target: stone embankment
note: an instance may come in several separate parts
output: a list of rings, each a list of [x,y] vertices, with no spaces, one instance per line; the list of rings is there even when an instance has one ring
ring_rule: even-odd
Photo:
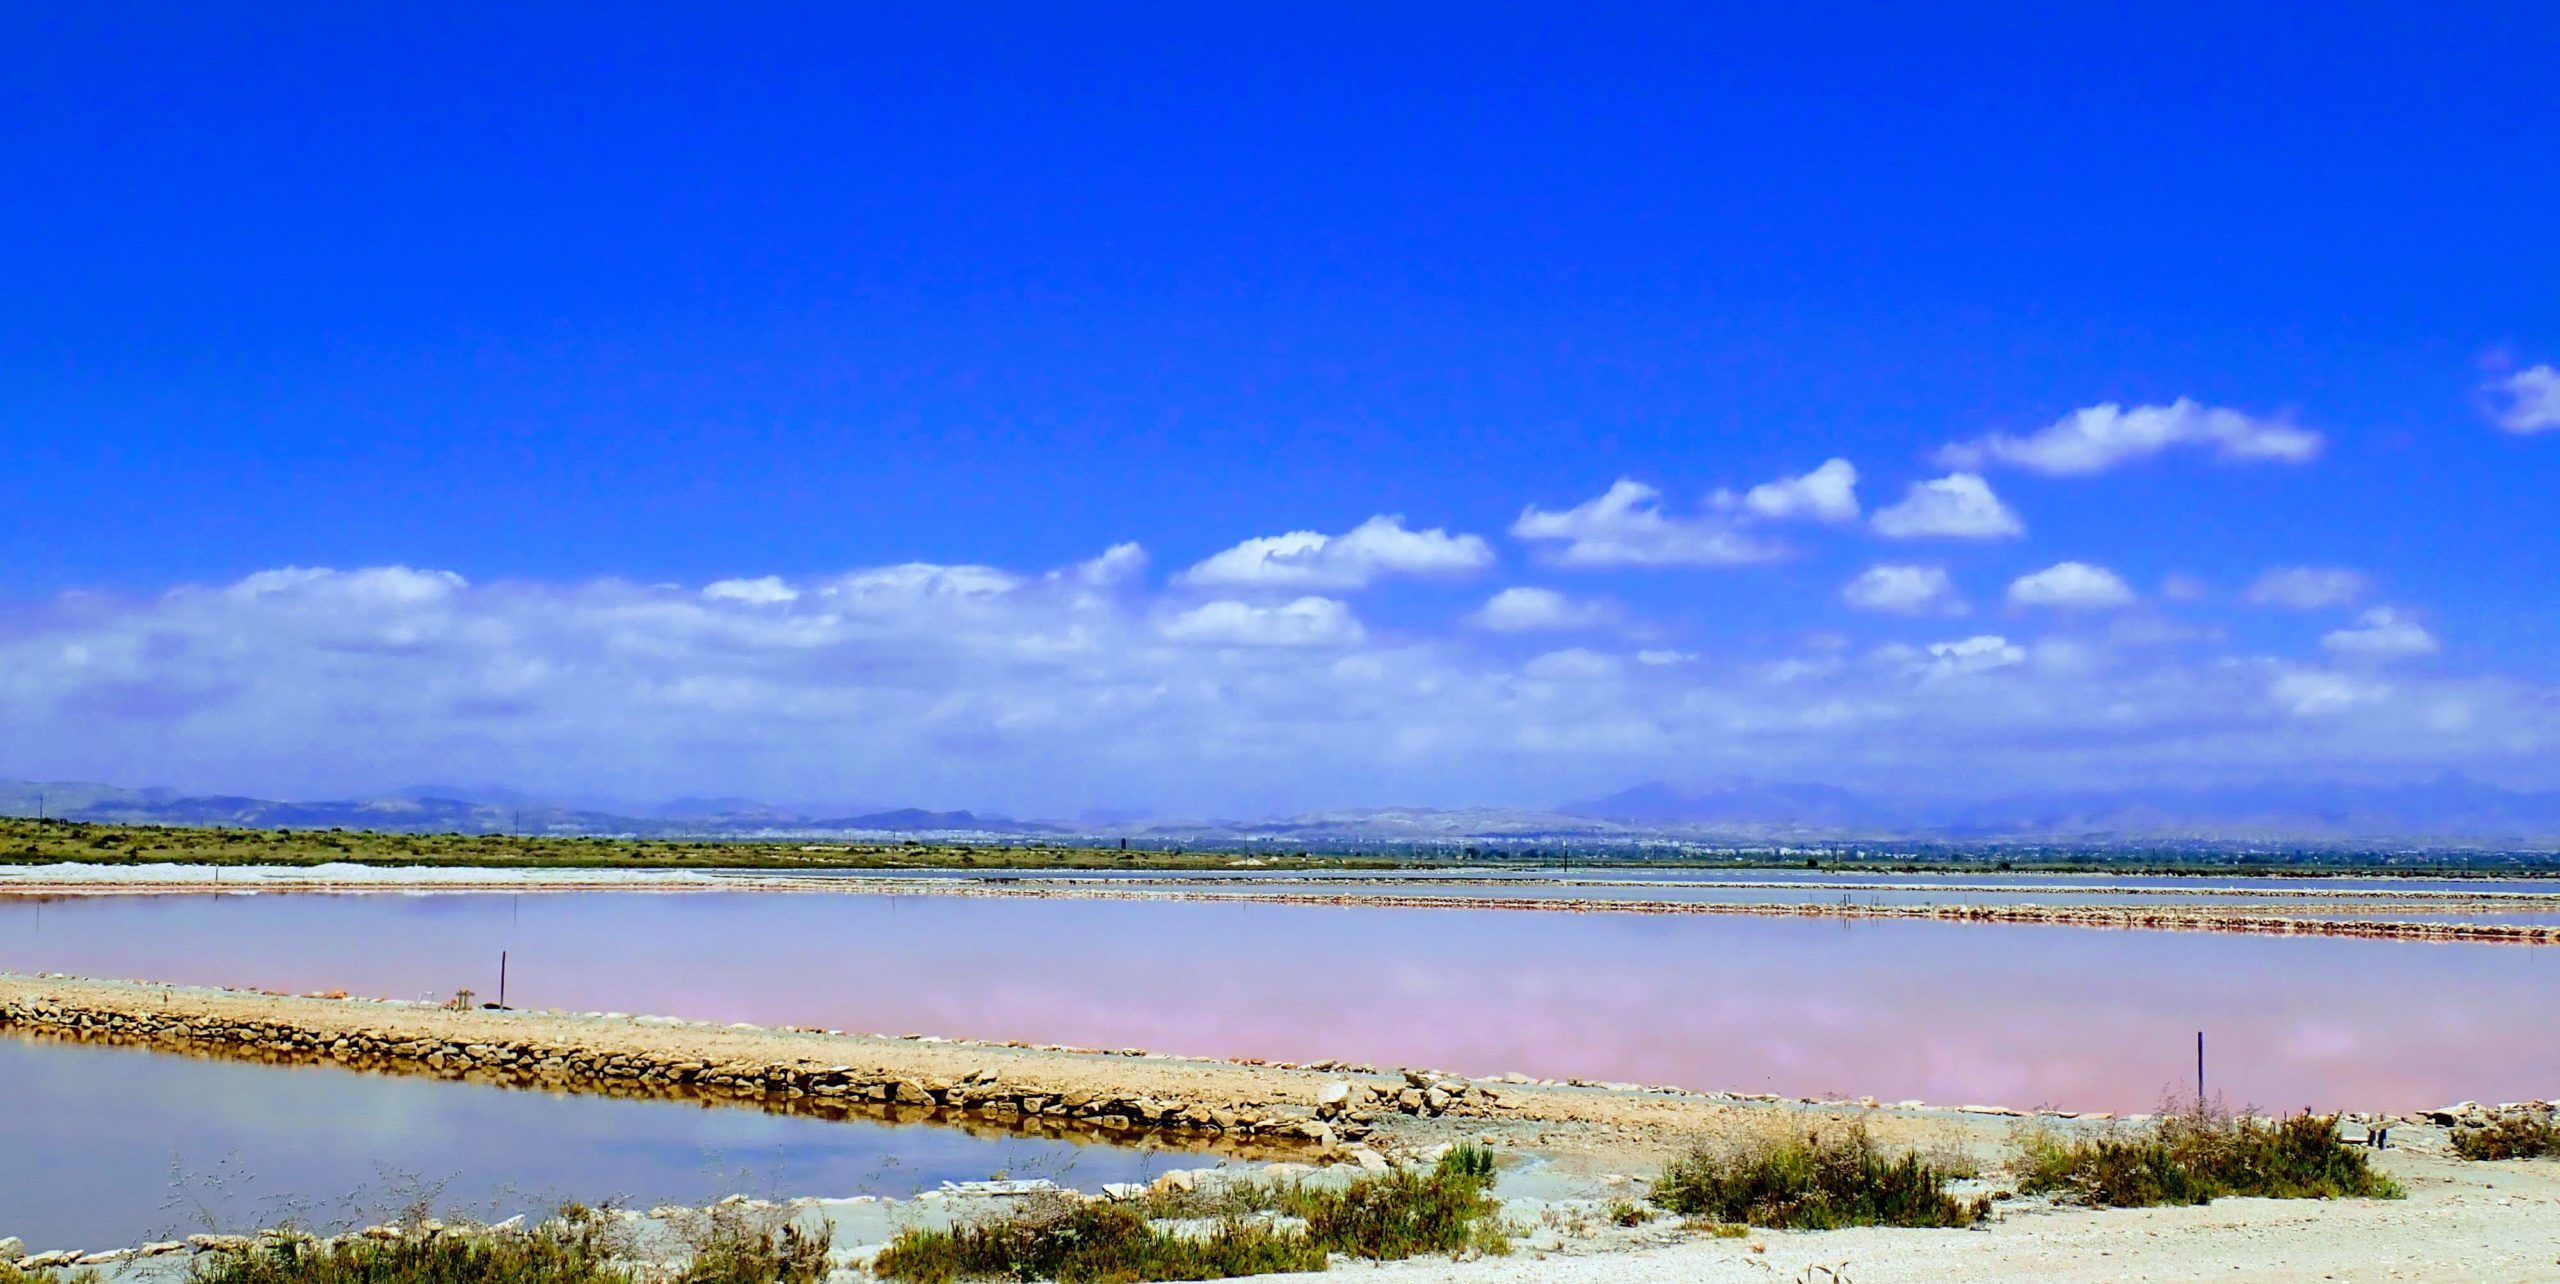
[[[1665,1090],[1596,1091],[1509,1076],[1502,1085],[1431,1071],[1386,1071],[1334,1061],[1304,1067],[1018,1044],[714,1024],[627,1015],[507,1011],[326,995],[298,996],[69,977],[0,975],[0,1029],[244,1059],[316,1063],[608,1095],[727,1100],[793,1113],[921,1120],[1128,1142],[1151,1139],[1236,1153],[1375,1163],[1391,1129],[1421,1122],[1558,1123],[1644,1130],[1708,1127],[1732,1104]]]

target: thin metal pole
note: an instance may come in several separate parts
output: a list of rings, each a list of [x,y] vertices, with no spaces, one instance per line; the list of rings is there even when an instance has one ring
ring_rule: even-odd
[[[2196,1036],[2198,1101],[2200,1106],[2206,1101],[2205,1041],[2204,1032],[2198,1031]]]
[[[508,967],[508,952],[502,949],[501,958],[501,969],[498,998],[498,1005],[502,1010],[506,1008],[506,994]]]

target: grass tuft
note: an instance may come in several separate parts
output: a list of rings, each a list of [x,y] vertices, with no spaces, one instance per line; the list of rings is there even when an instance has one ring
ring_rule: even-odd
[[[2498,1160],[2544,1157],[2560,1158],[2560,1122],[2508,1112],[2482,1126],[2457,1128],[2451,1135],[2451,1148],[2462,1158],[2473,1160]]]
[[[2035,1128],[2020,1134],[2016,1164],[2022,1190],[2098,1207],[2133,1207],[2201,1204],[2225,1195],[2281,1198],[2402,1197],[2399,1184],[2373,1168],[2365,1152],[2340,1141],[2333,1116],[2301,1115],[2270,1122],[2248,1114],[2229,1116],[2204,1106],[2163,1115],[2137,1129],[2069,1139]]]
[[[689,1259],[680,1272],[638,1272],[622,1263],[604,1216],[573,1207],[552,1219],[528,1228],[467,1227],[430,1233],[414,1222],[400,1239],[268,1237],[253,1249],[200,1256],[189,1278],[192,1284],[645,1284],[817,1284],[828,1274],[828,1232],[808,1231],[773,1213],[721,1208],[704,1211],[675,1228],[688,1245]]]
[[[1887,1155],[1861,1123],[1795,1131],[1769,1132],[1737,1142],[1697,1147],[1671,1164],[1650,1189],[1653,1203],[1684,1217],[1783,1229],[1832,1229],[1857,1226],[1964,1227],[1980,1220],[1987,1213],[1987,1200],[1960,1200],[1943,1189],[1953,1174],[1919,1154]]]
[[[1035,1201],[1026,1208],[944,1230],[904,1230],[873,1260],[878,1277],[903,1284],[935,1284],[974,1279],[1138,1282],[1219,1279],[1274,1272],[1323,1270],[1334,1253],[1380,1261],[1430,1254],[1507,1253],[1491,1196],[1492,1155],[1479,1147],[1458,1147],[1429,1170],[1398,1168],[1333,1187],[1302,1183],[1225,1182],[1201,1191],[1153,1194],[1126,1203],[1100,1204],[1065,1196]],[[1159,1218],[1216,1219],[1204,1235],[1159,1225]],[[1295,1219],[1303,1226],[1269,1220],[1265,1214]]]

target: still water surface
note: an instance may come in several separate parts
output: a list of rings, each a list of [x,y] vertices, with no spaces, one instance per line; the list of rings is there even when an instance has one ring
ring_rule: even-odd
[[[910,1195],[948,1180],[1048,1176],[1081,1184],[1137,1180],[1204,1157],[962,1130],[947,1126],[785,1116],[734,1106],[563,1095],[326,1067],[282,1067],[0,1035],[0,1235],[23,1237],[32,1249],[121,1247],[184,1234],[251,1230],[289,1220],[327,1231],[397,1216],[414,1198],[427,1197],[435,1211],[494,1219],[556,1207],[561,1201],[702,1204],[732,1193],[780,1196]]]
[[[96,897],[0,902],[0,968],[396,997],[495,991],[500,950],[511,954],[511,1004],[1296,1060],[1336,1057],[1488,1075],[1507,1071],[1809,1095],[2140,1111],[2193,1086],[2195,1032],[2208,1031],[2211,1087],[2236,1105],[2404,1110],[2458,1099],[2505,1100],[2560,1095],[2560,948],[1957,923],[1620,915],[746,892]]]

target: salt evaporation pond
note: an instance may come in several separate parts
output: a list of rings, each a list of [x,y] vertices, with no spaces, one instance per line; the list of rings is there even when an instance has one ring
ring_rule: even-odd
[[[2403,1110],[2463,1099],[2525,1099],[2560,1094],[2560,988],[2560,948],[1946,922],[1609,914],[786,892],[107,896],[0,901],[0,969],[412,998],[494,991],[500,950],[511,954],[511,1004],[1295,1060],[1329,1059],[1816,1096],[2140,1111],[2193,1084],[2195,1032],[2209,1032],[2212,1087],[2235,1105]]]
[[[99,1045],[0,1035],[0,1235],[22,1237],[32,1250],[117,1248],[192,1233],[249,1231],[287,1221],[326,1231],[397,1217],[413,1199],[426,1198],[438,1214],[461,1212],[492,1220],[553,1209],[565,1200],[645,1208],[663,1202],[702,1204],[735,1193],[765,1196],[911,1195],[948,1181],[1047,1176],[1073,1184],[1145,1180],[1170,1167],[1200,1165],[1203,1156],[946,1127],[770,1114],[734,1105],[564,1095],[322,1066],[274,1066]]]

